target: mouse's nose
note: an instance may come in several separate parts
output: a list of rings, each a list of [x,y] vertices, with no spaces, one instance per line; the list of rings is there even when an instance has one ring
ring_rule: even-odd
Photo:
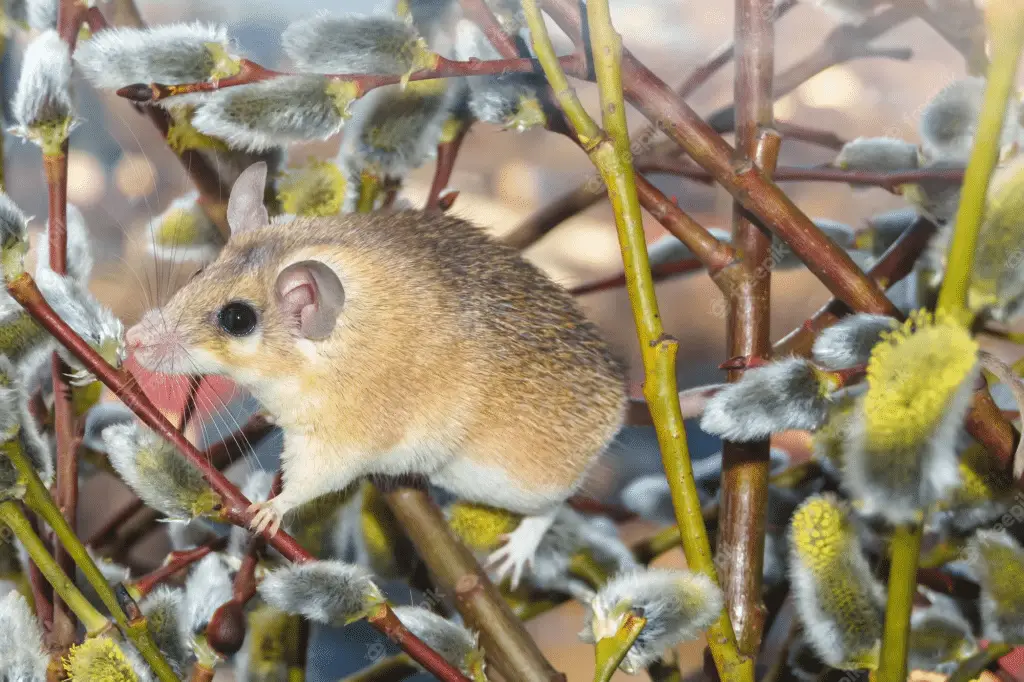
[[[151,310],[145,314],[141,320],[126,331],[125,339],[128,350],[131,351],[143,346],[151,344],[151,340],[159,332],[159,317],[156,311]]]

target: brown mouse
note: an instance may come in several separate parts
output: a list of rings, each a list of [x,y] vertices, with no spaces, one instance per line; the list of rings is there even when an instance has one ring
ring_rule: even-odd
[[[258,162],[238,177],[227,206],[231,238],[217,259],[194,276],[162,309],[151,311],[128,333],[128,344],[141,364],[154,372],[224,374],[253,393],[284,431],[282,493],[256,506],[253,529],[275,532],[287,511],[368,475],[419,474],[461,498],[523,514],[525,518],[491,558],[501,577],[510,572],[515,584],[560,505],[577,489],[584,475],[621,426],[626,402],[624,372],[593,324],[586,319],[571,296],[508,247],[501,245],[467,222],[444,214],[409,211],[350,214],[272,224],[263,203],[266,165]]]

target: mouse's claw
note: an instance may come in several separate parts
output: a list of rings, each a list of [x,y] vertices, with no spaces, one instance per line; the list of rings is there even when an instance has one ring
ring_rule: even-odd
[[[272,500],[250,504],[248,511],[254,514],[252,519],[249,524],[249,528],[255,533],[260,534],[269,527],[269,536],[274,537],[280,528],[283,514],[278,510]]]
[[[70,385],[77,387],[83,387],[89,385],[95,381],[94,375],[85,369],[80,369],[69,372],[66,376],[68,377]]]
[[[513,531],[504,537],[504,544],[488,556],[487,564],[495,569],[495,581],[500,583],[505,577],[511,574],[510,588],[517,589],[526,568],[532,564],[538,548],[543,538],[553,523],[556,511],[552,511],[541,515],[524,517]]]

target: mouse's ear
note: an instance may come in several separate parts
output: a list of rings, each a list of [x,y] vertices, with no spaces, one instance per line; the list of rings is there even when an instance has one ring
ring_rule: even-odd
[[[336,273],[325,263],[315,260],[305,260],[291,264],[282,270],[276,281],[276,292],[279,305],[286,319],[292,322],[299,334],[307,339],[316,340],[328,337],[332,332],[345,301],[345,291]]]
[[[260,161],[248,167],[241,173],[231,189],[227,209],[227,219],[232,235],[271,223],[264,202],[264,196],[267,173],[267,163]]]

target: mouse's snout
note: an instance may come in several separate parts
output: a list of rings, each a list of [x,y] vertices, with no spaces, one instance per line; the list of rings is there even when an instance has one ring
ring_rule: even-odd
[[[145,314],[141,320],[126,331],[126,344],[129,352],[137,362],[148,370],[169,373],[178,372],[185,359],[186,351],[182,339],[176,329],[168,323],[161,310],[151,310]]]

